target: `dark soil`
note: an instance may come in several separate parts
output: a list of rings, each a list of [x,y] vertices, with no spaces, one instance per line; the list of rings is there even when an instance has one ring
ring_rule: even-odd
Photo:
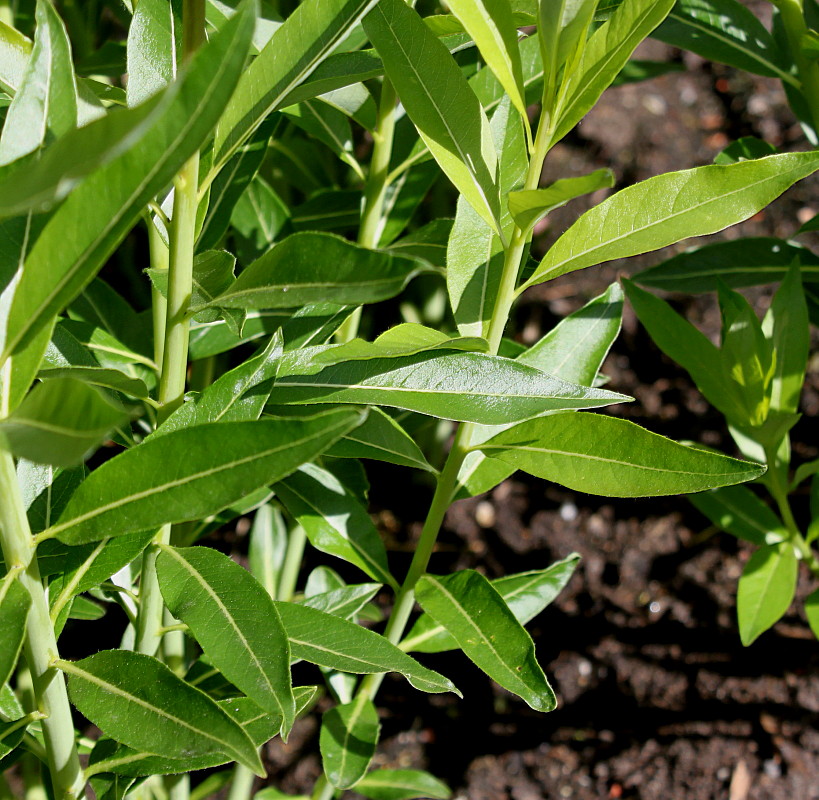
[[[615,502],[572,492],[525,477],[507,481],[487,496],[461,502],[450,510],[432,571],[476,567],[491,577],[544,566],[575,551],[583,556],[578,572],[556,602],[530,624],[541,661],[561,698],[558,710],[543,717],[494,685],[460,654],[423,657],[424,662],[453,678],[466,697],[417,695],[398,680],[387,680],[382,691],[383,731],[376,766],[427,768],[451,784],[459,800],[519,800],[625,798],[640,800],[809,800],[819,797],[819,650],[801,613],[795,610],[749,648],[741,647],[735,618],[735,586],[751,548],[713,530],[684,498]],[[777,82],[741,74],[685,56],[686,71],[611,90],[575,133],[553,153],[547,179],[611,165],[621,186],[665,171],[707,164],[732,138],[755,134],[786,150],[807,148]],[[611,409],[667,436],[698,441],[735,452],[722,419],[701,397],[684,372],[661,354],[627,310],[623,333],[605,365],[611,389],[633,395],[636,403]],[[624,273],[657,263],[672,251],[576,273],[530,291],[519,310],[519,340],[529,343]],[[286,791],[305,791],[318,774],[317,717],[301,720],[287,747],[276,741],[268,748],[272,783]],[[419,532],[424,503],[406,495],[405,475],[380,466],[370,474],[383,528],[398,542],[410,543]],[[747,223],[721,235],[791,235],[819,206],[816,181],[805,181]],[[819,374],[810,373],[794,450],[799,461],[817,456],[815,417],[819,400]],[[718,334],[718,314],[713,296],[673,298],[676,307],[713,339]],[[557,212],[538,245],[542,247],[573,220],[585,204],[582,199]],[[640,50],[642,58],[681,58],[680,53],[650,41]],[[746,293],[762,313],[773,290],[767,286]],[[808,573],[800,575],[802,597],[812,588]]]

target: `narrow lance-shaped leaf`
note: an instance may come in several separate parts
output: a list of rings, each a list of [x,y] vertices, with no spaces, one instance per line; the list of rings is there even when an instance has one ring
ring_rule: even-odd
[[[109,432],[128,421],[129,413],[122,407],[111,403],[92,387],[71,378],[57,378],[38,385],[9,417],[0,422],[0,431],[6,438],[13,454],[33,461],[61,466],[70,466],[79,462],[104,439]]]
[[[214,145],[214,164],[217,171],[253,132],[270,112],[297,101],[289,97],[337,47],[377,0],[311,0],[299,5],[278,30],[243,75],[236,92],[223,112],[216,131]],[[335,85],[320,90],[339,87]]]
[[[819,153],[787,153],[725,166],[712,165],[654,177],[618,192],[584,214],[553,245],[523,288],[590,266],[655,250],[689,237],[713,233],[746,219],[764,207],[794,183],[819,169]]]
[[[624,67],[638,44],[655,29],[667,15],[674,4],[674,0],[623,0],[609,18],[595,30],[583,47],[582,56],[565,83],[559,109],[559,117],[556,129],[551,139],[552,145],[563,138],[585,115],[595,104],[605,89],[609,87]]]
[[[709,60],[725,64],[760,75],[775,77],[790,83],[795,82],[787,59],[781,52],[774,38],[751,10],[736,0],[679,0],[666,19],[654,32],[653,37],[673,46],[694,52]]]
[[[7,164],[25,155],[74,128],[77,124],[77,92],[68,37],[61,18],[50,2],[38,0],[35,13],[37,27],[33,48],[19,88],[8,110],[0,139],[0,164]]]
[[[401,673],[415,688],[429,693],[458,692],[451,681],[421,665],[383,637],[351,622],[306,606],[287,602],[277,602],[276,605],[290,640],[292,656],[333,669],[360,674],[369,674],[393,671]]]
[[[779,544],[760,547],[752,556],[745,566],[738,585],[737,606],[740,635],[743,645],[748,646],[760,635],[774,625],[787,611],[794,597],[798,570],[798,561],[793,547],[788,541]]]
[[[357,566],[375,580],[399,588],[389,571],[385,547],[366,510],[343,484],[330,472],[314,464],[306,464],[276,485],[275,492],[288,511],[304,528],[312,545],[321,551],[338,557]]]
[[[583,176],[558,180],[546,188],[511,192],[508,199],[509,209],[517,225],[524,231],[530,231],[538,221],[555,209],[580,196],[602,189],[614,186],[614,173],[609,169],[601,169]]]
[[[479,353],[437,353],[433,351],[404,357],[350,361],[321,368],[320,363],[310,361],[310,354],[303,352],[281,367],[269,399],[274,404],[354,403],[387,405],[450,419],[488,424],[500,424],[529,417],[545,411],[563,408],[588,408],[626,400],[624,396],[612,392],[569,384],[511,360]]]
[[[728,417],[740,419],[743,415],[743,399],[727,371],[721,352],[701,333],[692,325],[680,316],[663,300],[637,287],[629,281],[622,281],[626,293],[638,317],[660,349],[687,370],[702,393],[715,407]]]
[[[140,0],[136,4],[127,37],[127,68],[128,80],[126,86],[127,101],[129,106],[138,105],[166,87],[176,77],[178,40],[181,33],[181,2],[177,0]]]
[[[294,308],[332,298],[334,303],[356,305],[384,300],[399,293],[410,279],[426,269],[416,262],[379,251],[369,250],[330,234],[304,232],[290,236],[244,270],[236,281],[223,293],[213,299],[210,305],[234,308]]]
[[[509,96],[519,114],[526,115],[526,106],[523,90],[523,81],[517,31],[513,21],[512,10],[509,0],[450,0],[447,4],[452,13],[457,17],[476,44],[485,62],[494,73]]]
[[[430,774],[419,770],[400,770],[378,769],[370,772],[359,781],[355,788],[357,792],[372,800],[415,800],[415,798],[425,798],[435,800],[449,800],[452,794],[445,784]]]
[[[808,314],[801,278],[801,270],[797,264],[793,264],[773,299],[763,323],[763,328],[771,343],[774,354],[774,371],[770,401],[772,410],[793,413],[798,410],[808,360],[810,333]]]
[[[0,583],[0,686],[4,686],[13,673],[26,633],[26,620],[31,601],[30,595],[16,579],[17,572],[8,573]]]
[[[648,431],[626,420],[594,414],[559,413],[517,425],[476,446],[483,451],[528,473],[578,491],[616,497],[638,497],[695,492],[715,487],[740,483],[760,476],[765,470],[764,466],[685,446]]]
[[[506,605],[498,592],[486,578],[473,570],[464,570],[448,576],[424,575],[416,585],[416,596],[421,607],[450,633],[467,656],[483,671],[502,686],[520,697],[536,711],[552,711],[556,706],[555,695],[536,659],[534,643]]]
[[[523,626],[549,605],[569,581],[580,559],[579,555],[573,554],[543,570],[538,570],[502,577],[491,582],[517,620]],[[442,624],[437,622],[427,614],[422,614],[399,646],[407,652],[440,652],[457,648],[458,643]]]
[[[280,715],[282,733],[286,738],[295,718],[295,707],[290,678],[290,652],[286,633],[270,596],[251,574],[227,557],[213,549],[204,547],[178,548],[163,546],[156,563],[161,592],[171,613],[187,625],[214,665],[237,687],[268,713]]]
[[[74,494],[57,522],[46,534],[69,544],[79,544],[171,523],[202,518],[219,511],[259,487],[275,482],[317,454],[361,421],[364,416],[361,411],[341,409],[307,419],[246,422],[216,423],[178,431],[145,442],[108,461],[92,473]]]
[[[364,29],[381,56],[387,75],[393,83],[405,108],[427,146],[447,176],[484,220],[498,231],[500,214],[498,190],[495,181],[497,158],[486,118],[474,93],[444,44],[429,30],[415,11],[401,0],[381,0],[364,19]]]
[[[248,556],[250,571],[271,597],[275,598],[277,594],[281,570],[286,556],[288,533],[286,524],[279,507],[265,502],[256,512],[249,536]]]
[[[688,499],[697,509],[723,530],[739,538],[757,545],[769,545],[778,543],[787,538],[787,531],[778,516],[748,488],[744,486],[728,486],[690,495]]]
[[[204,693],[187,684],[159,661],[149,656],[133,652],[108,650],[76,662],[58,661],[57,666],[69,675],[69,691],[72,700],[80,712],[111,737],[133,748],[173,758],[182,758],[219,753],[226,753],[262,777],[265,773],[253,742],[241,726]]]
[[[375,752],[380,730],[378,714],[374,705],[364,694],[354,701],[331,708],[323,715],[320,736],[320,748],[324,773],[331,784],[340,789],[352,787],[364,776]]]
[[[30,252],[9,313],[3,359],[24,344],[83,289],[135,222],[144,207],[170,180],[187,158],[200,146],[212,129],[243,68],[254,23],[253,4],[247,3],[214,38],[195,55],[186,71],[162,96],[150,118],[150,124],[139,129],[142,135],[76,187],[51,217]]]
[[[632,279],[640,285],[671,291],[694,293],[716,291],[719,281],[732,288],[761,285],[780,281],[784,279],[795,260],[799,263],[804,282],[816,282],[819,278],[819,257],[810,250],[795,243],[780,239],[765,237],[744,237],[737,240],[716,243],[690,249],[648,269],[635,274]]]
[[[110,773],[134,777],[157,775],[177,774],[216,767],[233,760],[229,755],[215,753],[176,759],[130,748],[109,739],[99,739],[89,759],[88,774]],[[281,726],[281,717],[266,713],[247,697],[234,697],[217,701],[216,705],[237,722],[258,748],[276,735]],[[314,700],[318,691],[318,686],[294,687],[297,715],[301,714]]]

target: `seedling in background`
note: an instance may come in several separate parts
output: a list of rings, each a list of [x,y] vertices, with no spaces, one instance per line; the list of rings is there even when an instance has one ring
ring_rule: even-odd
[[[385,672],[401,674],[413,691],[459,693],[454,683],[409,654],[459,649],[491,678],[540,712],[557,705],[524,624],[548,605],[569,579],[578,558],[491,581],[475,570],[436,575],[428,569],[446,510],[455,498],[486,491],[518,469],[577,490],[626,497],[697,492],[761,477],[765,466],[675,443],[626,421],[585,410],[631,399],[599,386],[598,371],[620,327],[622,292],[614,285],[526,350],[505,337],[515,300],[525,289],[554,277],[722,229],[753,215],[795,182],[819,169],[819,154],[802,152],[663,175],[615,193],[574,222],[539,263],[530,263],[531,228],[550,210],[614,182],[606,169],[539,187],[544,160],[613,82],[649,72],[629,66],[630,53],[669,15],[671,0],[547,3],[465,0],[426,20],[401,0],[308,0],[283,16],[275,3],[143,0],[106,6],[128,31],[124,57],[113,57],[110,84],[86,77],[104,70],[93,7],[68,17],[75,48],[88,68],[76,76],[64,22],[46,0],[37,1],[35,21],[2,5],[0,84],[10,99],[0,142],[0,217],[4,230],[0,396],[0,539],[6,570],[0,586],[0,755],[4,768],[25,759],[27,776],[41,772],[56,800],[77,797],[89,781],[98,797],[198,798],[229,783],[231,800],[253,796],[254,774],[266,774],[259,750],[275,735],[284,737],[317,696],[317,686],[292,686],[291,664],[301,660],[317,665],[336,704],[324,713],[319,743],[324,769],[311,798],[326,800],[350,787],[372,798],[449,797],[448,787],[420,770],[370,770],[379,735],[377,696]],[[385,461],[432,475],[436,489],[409,569],[399,575],[367,511],[368,481],[359,459]],[[450,307],[441,331],[395,318],[371,341],[356,335],[373,324],[359,309],[396,297],[410,284],[443,290]],[[93,617],[114,601],[126,614],[121,646],[72,661],[60,657],[58,639],[70,616]],[[769,420],[778,362],[769,353],[745,369],[747,315],[737,307],[731,348],[755,393],[747,425]],[[251,513],[250,571],[200,541],[209,532]],[[413,436],[427,417],[446,422],[453,437],[445,457],[431,460]],[[349,585],[326,565],[298,580],[307,546],[363,576]],[[136,226],[147,232],[151,264],[136,265],[126,237]],[[380,619],[373,598],[381,589],[393,599],[383,634],[359,624]],[[424,222],[422,204],[431,190],[455,217]],[[71,705],[102,732],[93,744],[74,731]],[[233,763],[191,792],[187,773]],[[116,455],[87,458],[110,439]],[[362,155],[363,128],[373,140],[368,162]],[[536,125],[526,109],[540,102]]]

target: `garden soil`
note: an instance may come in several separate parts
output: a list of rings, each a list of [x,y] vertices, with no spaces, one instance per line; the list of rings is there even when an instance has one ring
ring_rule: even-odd
[[[578,570],[556,602],[529,625],[541,661],[559,696],[559,709],[543,716],[490,682],[459,652],[420,658],[453,679],[466,698],[414,693],[399,679],[385,681],[381,696],[383,732],[374,765],[393,768],[425,767],[451,784],[457,800],[598,800],[812,800],[819,797],[819,650],[801,611],[793,611],[748,649],[739,644],[735,605],[736,584],[751,548],[714,529],[684,498],[615,501],[579,494],[523,476],[508,480],[488,495],[455,504],[449,513],[431,571],[478,568],[490,577],[543,567],[576,551],[583,557]],[[670,170],[707,164],[731,139],[756,134],[785,149],[808,148],[776,82],[750,77],[648,41],[638,54],[644,58],[677,59],[684,70],[648,82],[614,88],[551,158],[545,180],[612,166],[621,186]],[[721,417],[702,399],[685,372],[661,355],[627,308],[622,333],[603,367],[611,389],[634,396],[635,403],[608,410],[673,438],[693,440],[736,454]],[[517,339],[528,344],[616,280],[683,249],[683,245],[662,253],[578,272],[529,291],[517,313]],[[399,571],[420,531],[423,504],[407,491],[405,473],[379,465],[370,475],[378,522],[392,544]],[[288,746],[276,741],[267,749],[272,783],[287,791],[306,791],[318,774],[317,715],[301,720]],[[819,209],[819,181],[809,179],[748,222],[720,236],[771,235],[789,237]],[[798,461],[818,457],[816,415],[819,408],[819,363],[813,361],[803,401],[803,418],[793,433]],[[675,307],[716,342],[720,323],[714,297],[670,297]],[[582,199],[556,212],[536,245],[543,248],[583,210]],[[772,286],[746,292],[761,314],[768,305]],[[796,515],[804,521],[808,499],[796,496]],[[813,587],[808,573],[802,572],[801,597]]]

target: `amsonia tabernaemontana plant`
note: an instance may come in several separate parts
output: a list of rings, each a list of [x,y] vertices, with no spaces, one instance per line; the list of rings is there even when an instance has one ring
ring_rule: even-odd
[[[230,782],[230,800],[251,798],[266,742],[289,731],[321,689],[293,684],[291,667],[300,660],[319,666],[332,702],[323,715],[319,740],[323,770],[311,797],[326,800],[352,787],[369,798],[449,797],[448,787],[424,771],[369,769],[380,735],[376,698],[385,672],[406,677],[409,692],[459,692],[454,683],[410,655],[457,649],[500,685],[539,712],[557,704],[524,626],[567,582],[578,559],[491,581],[475,570],[438,575],[427,570],[446,511],[453,500],[487,491],[518,469],[583,492],[622,497],[698,492],[759,477],[765,466],[675,443],[621,419],[589,411],[631,399],[599,386],[598,371],[620,327],[622,292],[615,284],[527,350],[505,335],[515,300],[527,288],[568,273],[720,230],[752,216],[795,182],[819,169],[819,153],[789,153],[665,174],[616,192],[576,220],[539,262],[529,254],[533,228],[553,209],[615,183],[608,169],[539,186],[545,160],[616,79],[627,79],[631,52],[669,15],[673,0],[452,0],[426,17],[401,0],[208,1],[120,0],[60,4],[0,1],[0,72],[4,117],[0,145],[0,459],[0,764],[57,800],[94,792],[98,798],[203,798]],[[359,458],[425,472],[435,489],[409,568],[397,575],[367,508],[367,483]],[[432,328],[412,301],[374,339],[357,336],[375,323],[361,308],[397,297],[409,284],[431,300],[445,289],[449,309]],[[97,619],[114,603],[122,609],[121,647],[108,650],[73,641],[64,658],[59,637],[70,618]],[[201,540],[243,514],[251,516],[249,571]],[[300,567],[308,545],[368,582],[348,584],[326,565],[300,582]],[[419,446],[429,418],[452,424],[441,460]],[[458,192],[448,218],[423,222],[425,197],[448,198]],[[378,592],[391,610],[381,633],[359,623],[378,617]],[[210,770],[192,795],[189,772]],[[83,735],[87,720],[102,732],[94,742]]]

